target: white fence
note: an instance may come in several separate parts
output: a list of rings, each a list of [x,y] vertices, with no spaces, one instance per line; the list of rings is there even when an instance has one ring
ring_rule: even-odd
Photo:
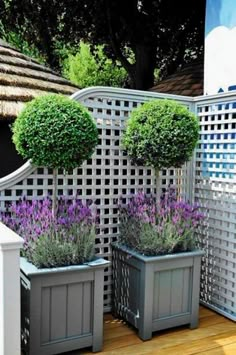
[[[71,196],[77,196],[83,199],[91,199],[96,203],[100,217],[100,230],[96,240],[96,251],[98,255],[111,260],[111,252],[110,243],[116,240],[118,234],[117,221],[117,201],[120,196],[127,197],[139,190],[144,188],[147,193],[155,192],[155,185],[154,172],[149,168],[133,166],[120,148],[120,141],[125,122],[133,109],[146,100],[159,97],[163,98],[167,95],[121,89],[101,88],[91,88],[80,91],[72,96],[76,100],[82,102],[91,112],[96,120],[100,139],[92,159],[83,164],[83,166],[64,176],[62,172],[59,176],[58,183],[58,193]],[[9,202],[17,200],[22,196],[29,198],[39,198],[52,193],[52,170],[45,168],[34,169],[27,162],[24,167],[7,177],[0,180],[0,209],[4,210],[8,206]],[[188,175],[191,171],[190,167],[185,167],[181,170],[170,170],[162,173],[162,185],[175,184],[180,186],[183,194],[189,196],[192,191],[187,181]],[[111,266],[105,273],[104,306],[105,310],[110,310],[112,289]],[[191,109],[191,98],[177,98]]]
[[[236,320],[235,287],[236,234],[235,183],[236,132],[235,128],[236,116],[236,94],[221,94],[216,96],[193,98],[122,89],[106,88],[102,87],[85,89],[73,95],[73,99],[80,101],[90,110],[97,122],[100,138],[99,144],[92,158],[77,169],[65,176],[61,173],[58,180],[59,193],[94,200],[100,212],[100,230],[96,240],[96,250],[98,255],[111,259],[110,243],[116,239],[118,234],[117,221],[117,199],[122,195],[125,199],[138,190],[143,188],[147,193],[155,191],[154,172],[149,168],[133,166],[120,148],[120,141],[125,122],[133,109],[145,101],[155,98],[172,98],[186,105],[191,111],[195,111],[200,118],[201,136],[195,159],[182,169],[163,171],[161,176],[162,187],[172,184],[178,185],[183,196],[191,201],[196,200],[205,206],[208,214],[208,226],[205,230],[202,240],[202,245],[207,252],[202,264],[201,295],[202,302]],[[23,195],[29,198],[40,197],[50,194],[52,190],[52,170],[44,168],[33,169],[28,162],[26,165],[10,176],[0,180],[0,209],[4,210],[9,202],[19,199]],[[105,310],[110,310],[112,288],[111,269],[107,269],[105,276],[105,289],[104,304]]]
[[[202,303],[236,321],[236,93],[231,93],[208,97],[202,97],[195,99],[195,110],[199,117],[201,127],[200,142],[196,153],[195,172],[194,191],[195,199],[202,205],[206,207],[208,218],[208,226],[203,237],[203,243],[206,253],[202,266],[201,281],[201,297]]]
[[[22,239],[12,231],[1,223],[0,224],[0,354],[5,355],[21,355],[20,344],[20,258],[19,251],[23,243]]]

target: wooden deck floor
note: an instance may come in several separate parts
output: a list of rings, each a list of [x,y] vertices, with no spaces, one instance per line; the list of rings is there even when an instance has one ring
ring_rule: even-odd
[[[144,342],[138,338],[136,331],[131,327],[119,320],[115,319],[110,315],[105,315],[104,324],[104,344],[103,351],[98,354],[105,355],[156,355],[186,355],[193,354],[216,355],[236,355],[236,323],[233,322],[221,316],[206,308],[200,307],[200,322],[199,329],[191,330],[186,326],[165,331],[154,333],[153,339]],[[91,349],[70,353],[70,355],[92,355]]]

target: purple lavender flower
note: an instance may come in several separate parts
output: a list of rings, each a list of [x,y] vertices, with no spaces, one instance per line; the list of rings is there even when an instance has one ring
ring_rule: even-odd
[[[190,204],[181,200],[177,200],[177,196],[174,188],[170,187],[162,196],[158,207],[155,200],[152,196],[147,196],[144,192],[140,191],[136,194],[132,196],[127,204],[119,203],[120,233],[120,242],[146,255],[154,255],[188,250],[192,250],[196,245],[196,232],[204,216],[199,210],[199,206]]]
[[[58,212],[55,219],[52,214],[52,202],[50,198],[45,198],[41,200],[35,200],[29,201],[24,198],[17,202],[13,203],[10,207],[9,212],[0,214],[0,220],[24,239],[24,254],[30,261],[34,259],[34,255],[38,242],[41,238],[47,239],[50,241],[55,241],[55,245],[58,244],[66,250],[71,250],[71,258],[73,259],[75,254],[80,252],[86,254],[84,251],[88,251],[92,256],[92,250],[94,245],[96,216],[95,209],[78,199],[70,200],[65,197],[61,197],[58,203]],[[68,244],[72,245],[74,249],[69,249]],[[86,259],[86,255],[82,255],[81,259]],[[76,260],[71,260],[73,264]],[[70,262],[67,259],[66,263]]]

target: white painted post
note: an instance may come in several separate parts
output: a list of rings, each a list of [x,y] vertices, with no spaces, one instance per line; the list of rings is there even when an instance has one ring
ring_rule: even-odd
[[[20,342],[20,263],[19,252],[23,242],[22,238],[0,222],[0,355],[21,355]]]

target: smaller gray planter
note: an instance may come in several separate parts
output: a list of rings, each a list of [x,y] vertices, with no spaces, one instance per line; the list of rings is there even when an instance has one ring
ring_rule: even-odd
[[[114,244],[112,245],[113,255],[113,279],[114,277],[113,311],[115,315],[124,319],[138,329],[140,338],[144,340],[149,340],[152,336],[152,332],[186,324],[190,324],[190,328],[196,328],[198,324],[199,298],[200,274],[200,268],[201,258],[205,253],[199,250],[195,251],[154,257],[145,257],[126,248]]]
[[[50,269],[38,269],[21,257],[21,324],[22,350],[31,355],[47,355],[58,354],[69,351],[91,346],[94,352],[102,349],[103,337],[103,295],[104,269],[110,263],[103,259],[97,259],[93,262],[82,265],[56,268]]]

